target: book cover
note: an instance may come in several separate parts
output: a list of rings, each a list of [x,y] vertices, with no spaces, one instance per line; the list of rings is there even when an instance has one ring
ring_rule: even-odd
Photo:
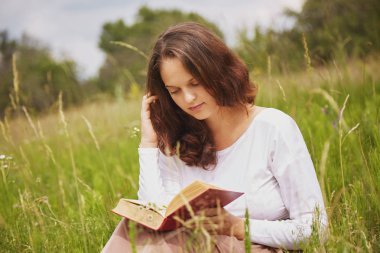
[[[170,202],[167,207],[145,202],[139,200],[125,199],[120,199],[118,204],[112,211],[117,214],[126,218],[134,221],[148,228],[158,231],[165,231],[172,230],[181,226],[181,224],[178,219],[185,221],[192,217],[195,212],[207,208],[212,208],[218,206],[223,207],[242,195],[242,192],[237,192],[224,189],[199,181],[195,181],[178,193]]]

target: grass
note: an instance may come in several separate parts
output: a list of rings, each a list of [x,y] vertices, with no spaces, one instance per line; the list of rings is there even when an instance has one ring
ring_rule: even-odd
[[[20,109],[19,118],[2,120],[0,126],[0,192],[0,249],[4,252],[100,252],[120,219],[109,211],[120,197],[136,198],[139,169],[137,151],[139,140],[139,100],[131,99],[88,104],[83,107],[57,111],[45,116],[31,117],[26,109]],[[380,79],[376,69],[380,60],[374,59],[368,62],[356,61],[343,65],[333,64],[330,68],[312,69],[301,73],[278,76],[268,74],[264,76],[253,76],[260,88],[257,104],[281,109],[292,116],[298,123],[313,159],[328,211],[330,235],[326,243],[322,246],[315,237],[305,246],[307,252],[380,252],[380,216],[380,123]]]

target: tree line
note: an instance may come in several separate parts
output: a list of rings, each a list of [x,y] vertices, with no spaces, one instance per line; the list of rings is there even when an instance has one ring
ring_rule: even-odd
[[[104,96],[111,97],[135,93],[143,88],[145,84],[147,58],[157,36],[167,27],[180,22],[191,21],[200,23],[210,28],[224,40],[224,36],[219,27],[196,13],[186,13],[179,10],[167,10],[153,9],[143,6],[139,10],[134,23],[128,26],[121,19],[103,24],[98,46],[105,53],[106,57],[96,76],[85,80],[80,80],[76,63],[68,59],[59,61],[53,58],[48,48],[32,38],[24,35],[20,40],[10,39],[7,31],[0,32],[0,118],[11,115],[21,106],[25,106],[34,113],[46,112],[56,108],[58,94],[62,92],[64,106],[77,105],[95,97]],[[351,0],[306,0],[300,12],[285,9],[285,14],[295,22],[291,28],[280,31],[272,28],[266,30],[256,27],[251,38],[245,30],[239,31],[237,44],[233,49],[246,63],[250,71],[258,73],[270,71],[281,74],[305,69],[305,65],[316,66],[328,64],[333,60],[344,61],[349,58],[364,57],[380,52],[380,1],[374,0],[355,1]]]

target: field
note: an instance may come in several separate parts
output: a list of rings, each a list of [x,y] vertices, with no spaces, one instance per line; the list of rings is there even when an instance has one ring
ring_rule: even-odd
[[[31,117],[28,108],[20,109],[18,118],[1,120],[0,145],[0,252],[99,252],[107,241],[120,218],[109,212],[120,197],[136,198],[139,168],[137,150],[139,139],[139,98],[111,101],[99,101],[81,107],[62,110],[58,100],[54,111],[48,115]],[[313,159],[328,211],[330,235],[325,245],[320,245],[316,242],[309,242],[306,252],[380,252],[380,88],[379,59],[372,59],[332,65],[322,69],[310,69],[301,73],[277,76],[270,73],[252,76],[260,88],[257,105],[278,108],[291,115],[299,125]]]

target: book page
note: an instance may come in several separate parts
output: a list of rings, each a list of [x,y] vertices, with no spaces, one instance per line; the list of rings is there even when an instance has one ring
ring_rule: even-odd
[[[207,189],[200,181],[195,181],[180,191],[170,202],[166,211],[166,215],[168,215],[180,207],[186,204],[186,200],[189,201],[194,197],[200,194]]]
[[[194,215],[192,213],[205,208],[212,208],[220,205],[222,207],[228,204],[243,194],[242,192],[235,192],[210,185],[199,181],[195,181],[186,187],[178,194],[173,198],[168,207],[145,201],[130,199],[120,199],[118,204],[112,211],[117,214],[127,218],[149,228],[160,231],[168,231],[180,226],[182,225],[176,218],[186,220]]]
[[[207,191],[207,190],[212,189],[223,191],[225,191],[224,189],[205,183],[197,180],[192,183],[179,192],[171,201],[168,205],[166,212],[166,216],[170,215],[173,211],[177,210],[180,207],[189,204],[190,201]]]
[[[131,199],[122,199],[124,200],[131,203],[136,204],[146,209],[149,209],[154,211],[158,213],[162,216],[164,217],[165,215],[166,210],[166,206],[162,205],[160,205],[156,204],[156,203],[139,200]]]

